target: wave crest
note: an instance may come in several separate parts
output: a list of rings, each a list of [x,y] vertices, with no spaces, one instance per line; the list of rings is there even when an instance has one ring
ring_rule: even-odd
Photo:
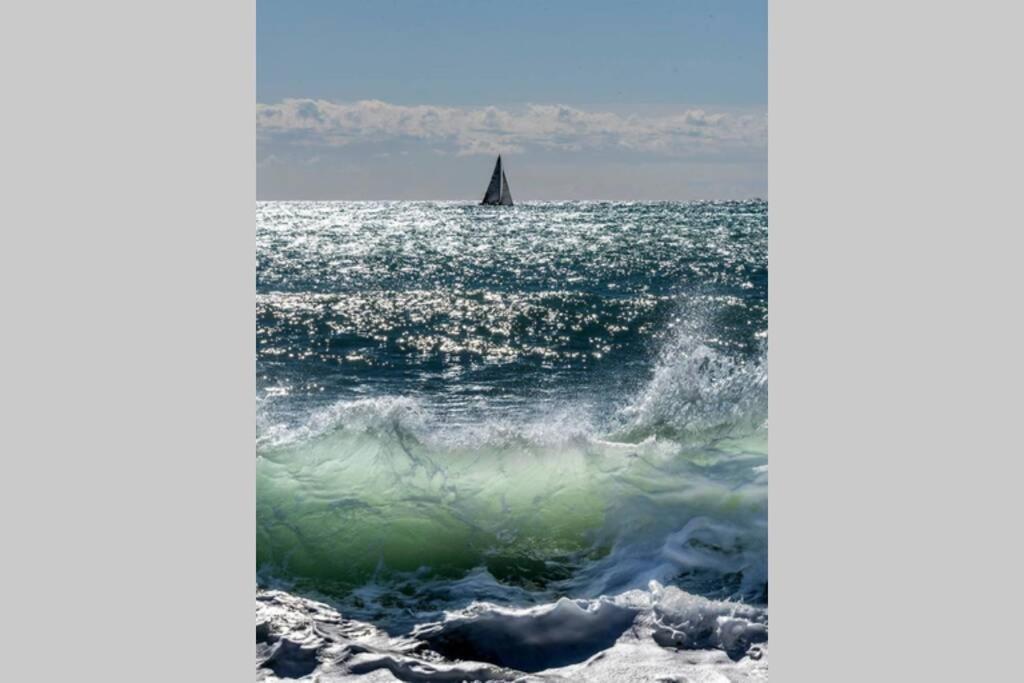
[[[625,437],[635,440],[650,435],[656,435],[683,440],[697,435],[709,437],[763,429],[766,425],[768,390],[767,359],[767,343],[763,344],[755,357],[730,355],[714,348],[699,337],[688,333],[680,333],[662,352],[651,380],[633,401],[621,412],[627,423],[622,433]]]

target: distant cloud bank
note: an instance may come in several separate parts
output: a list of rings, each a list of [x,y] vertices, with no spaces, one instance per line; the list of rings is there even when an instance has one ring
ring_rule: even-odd
[[[610,112],[588,111],[557,104],[531,104],[515,108],[480,107],[404,106],[373,100],[346,103],[307,99],[287,99],[275,104],[257,104],[257,131],[262,143],[286,141],[303,145],[338,147],[365,142],[420,141],[436,146],[436,151],[458,155],[491,154],[499,152],[520,152],[532,147],[569,152],[620,150],[682,159],[697,154],[763,152],[767,145],[767,115],[765,111],[713,112],[695,108],[663,114],[619,114]]]

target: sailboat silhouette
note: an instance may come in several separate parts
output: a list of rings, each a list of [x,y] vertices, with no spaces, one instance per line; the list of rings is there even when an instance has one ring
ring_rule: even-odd
[[[481,204],[484,205],[503,205],[512,206],[513,203],[507,179],[503,170],[501,156],[499,155],[496,162],[493,173]]]

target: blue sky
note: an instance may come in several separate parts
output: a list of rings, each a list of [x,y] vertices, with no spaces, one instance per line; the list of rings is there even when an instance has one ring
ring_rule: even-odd
[[[503,3],[460,0],[303,0],[257,0],[258,193],[261,198],[346,199],[475,199],[483,190],[495,152],[503,153],[516,199],[681,199],[765,196],[766,190],[767,15],[765,1],[690,0],[630,2],[522,1]]]

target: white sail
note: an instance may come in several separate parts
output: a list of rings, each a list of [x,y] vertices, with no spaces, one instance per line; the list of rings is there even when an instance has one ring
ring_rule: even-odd
[[[499,203],[502,205],[506,205],[510,206],[513,204],[509,187],[504,171],[502,169],[501,180],[501,193]]]

